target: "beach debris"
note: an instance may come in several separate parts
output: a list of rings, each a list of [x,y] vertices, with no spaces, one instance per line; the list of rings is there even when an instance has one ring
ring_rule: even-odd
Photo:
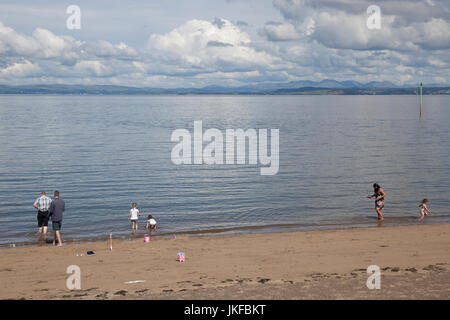
[[[87,255],[95,255],[95,252],[93,251],[87,251]]]
[[[15,243],[11,244],[10,243],[10,247],[16,248],[15,247]]]
[[[144,242],[147,243],[150,241],[150,236],[146,235],[144,238]]]
[[[184,252],[180,252],[176,255],[178,255],[178,258],[179,262],[185,262],[185,254]]]
[[[83,256],[82,252],[81,254],[76,254],[76,256]]]
[[[141,283],[146,282],[146,280],[135,280],[133,281],[129,281],[123,283],[128,284]]]

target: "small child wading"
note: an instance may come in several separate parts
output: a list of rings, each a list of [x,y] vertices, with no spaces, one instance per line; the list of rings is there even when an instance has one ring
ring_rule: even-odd
[[[156,231],[157,229],[157,223],[153,216],[152,215],[148,215],[147,219],[146,228],[147,233],[150,233],[152,231]]]
[[[132,207],[129,213],[129,218],[127,219],[131,220],[132,224],[132,233],[136,233],[138,230],[138,218],[140,215],[140,213],[138,209],[137,208],[137,204],[133,202]]]
[[[426,199],[423,199],[420,205],[419,205],[421,216],[419,219],[419,221],[421,221],[429,214],[431,214],[431,212],[427,207],[428,199],[424,198]]]

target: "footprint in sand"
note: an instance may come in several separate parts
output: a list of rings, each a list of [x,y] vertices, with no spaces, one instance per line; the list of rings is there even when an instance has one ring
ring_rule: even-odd
[[[181,281],[177,282],[177,284],[190,283],[194,282],[192,281],[187,280],[185,281]]]
[[[89,295],[86,293],[82,293],[84,294],[76,294],[72,297],[81,297]]]
[[[432,271],[438,272],[440,271],[444,271],[447,269],[437,266],[439,265],[428,265],[428,266],[423,268],[423,270]]]
[[[147,292],[149,289],[141,289],[143,290],[138,290],[134,292],[138,294]]]
[[[114,295],[120,295],[125,296],[127,292],[126,290],[120,290],[116,292],[115,291]]]
[[[254,281],[253,280],[249,278],[245,278],[241,279],[237,279],[237,282],[240,284],[244,283],[245,281],[250,282]]]

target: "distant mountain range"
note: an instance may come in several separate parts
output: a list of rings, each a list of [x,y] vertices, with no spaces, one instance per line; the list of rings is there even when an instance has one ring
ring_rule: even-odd
[[[379,95],[392,94],[419,94],[419,87],[399,86],[387,81],[362,83],[355,81],[342,81],[332,80],[314,81],[304,80],[285,83],[264,83],[238,87],[208,86],[200,88],[176,88],[172,89],[164,88],[140,87],[133,87],[109,85],[63,85],[59,84],[39,85],[22,85],[18,86],[0,85],[0,94],[48,94],[99,95],[120,94],[118,95],[179,94],[244,94],[291,95],[295,94],[302,95],[371,95],[375,94]],[[445,86],[434,84],[426,84],[423,89],[423,94],[450,94],[450,86]]]

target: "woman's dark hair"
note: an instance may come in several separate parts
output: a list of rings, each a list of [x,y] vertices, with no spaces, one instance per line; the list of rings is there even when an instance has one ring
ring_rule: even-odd
[[[426,198],[422,200],[422,204],[424,204],[428,202],[428,199]]]
[[[374,182],[373,187],[376,194],[380,189],[381,188],[379,184],[375,183]]]
[[[153,218],[152,215],[148,215],[148,218],[146,219],[152,219]]]

